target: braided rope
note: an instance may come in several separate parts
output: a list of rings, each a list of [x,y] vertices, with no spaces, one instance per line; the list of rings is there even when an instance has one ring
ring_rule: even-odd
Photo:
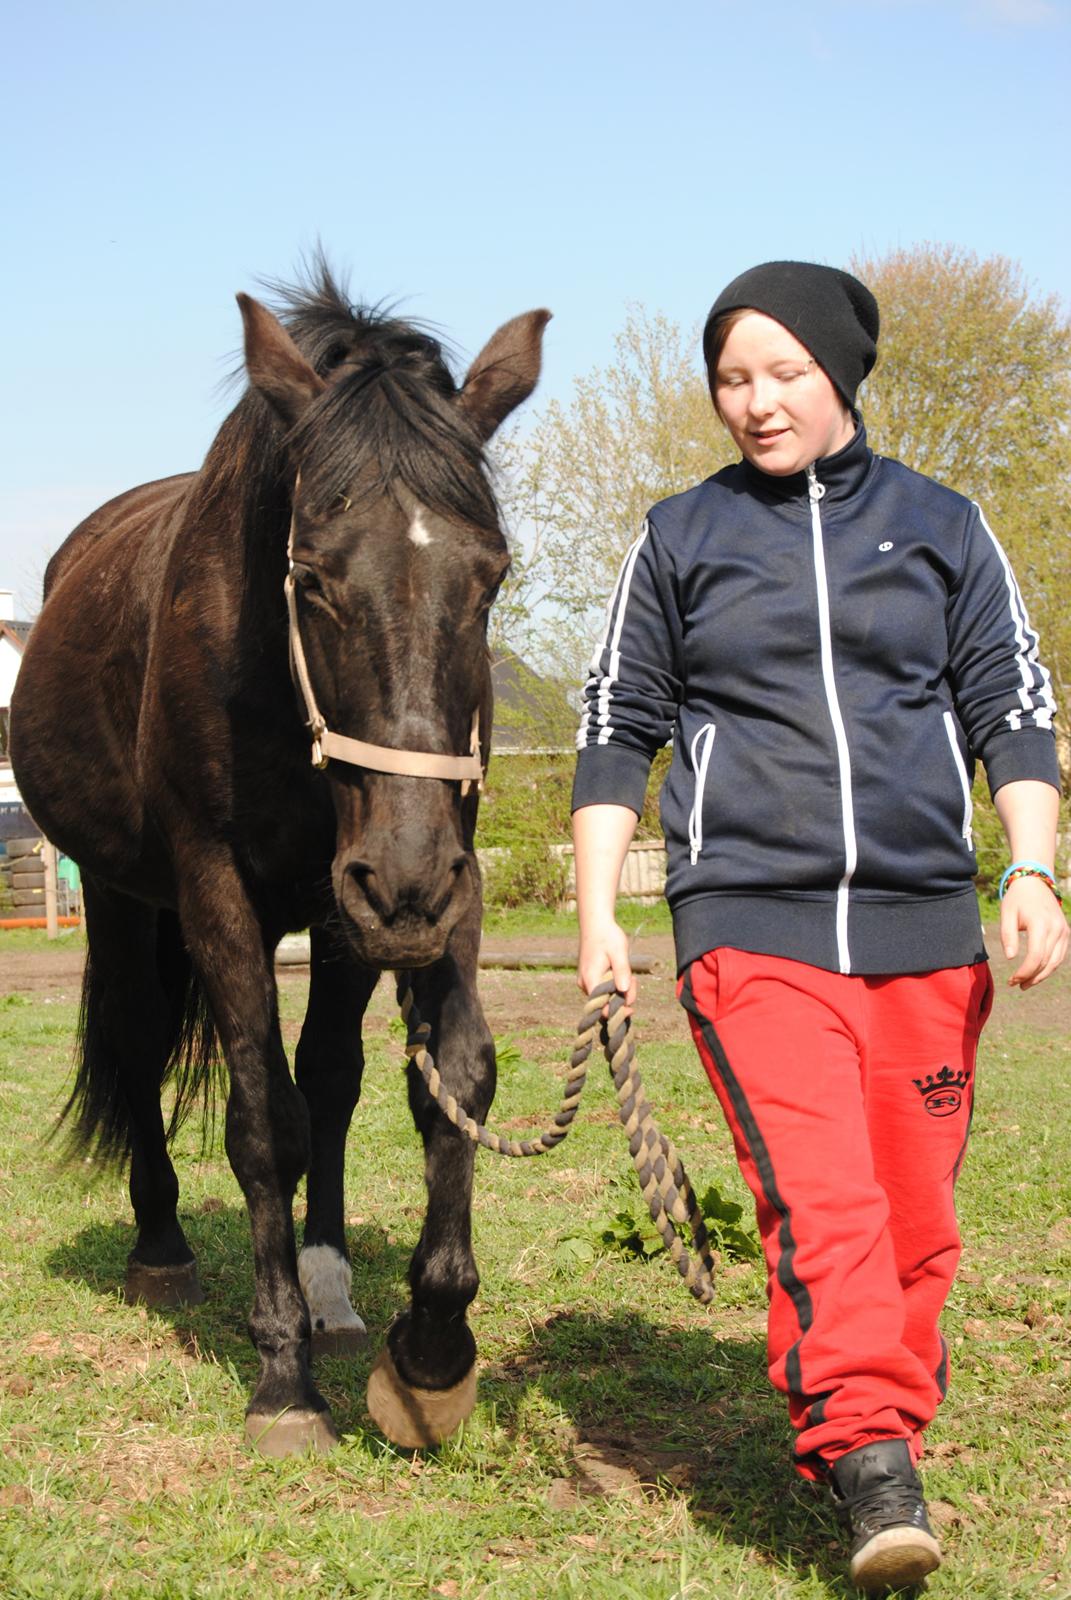
[[[598,1031],[617,1096],[619,1117],[629,1138],[629,1149],[652,1220],[688,1290],[704,1305],[713,1300],[715,1262],[696,1195],[671,1141],[659,1131],[635,1062],[635,1046],[627,1016],[621,1015],[624,1004],[609,972],[588,996],[579,1020],[563,1099],[552,1126],[531,1140],[507,1139],[470,1116],[444,1087],[427,1044],[431,1027],[420,1018],[411,987],[399,980],[398,1000],[407,1031],[406,1054],[420,1072],[429,1092],[449,1121],[475,1143],[496,1154],[512,1157],[538,1156],[556,1147],[569,1133],[586,1080],[587,1064]],[[674,1224],[690,1227],[695,1257],[686,1248]],[[608,1017],[600,1015],[608,1003]]]

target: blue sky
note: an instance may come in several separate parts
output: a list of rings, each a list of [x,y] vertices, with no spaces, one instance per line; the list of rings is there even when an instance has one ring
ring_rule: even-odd
[[[567,397],[573,378],[609,358],[630,301],[692,326],[727,280],[754,262],[782,255],[842,264],[852,255],[936,240],[1019,260],[1037,291],[1071,301],[1071,208],[1067,180],[1071,0],[813,0],[809,2],[545,0],[542,5],[304,2],[41,1],[8,14],[0,87],[6,233],[0,276],[5,313],[0,587],[15,588],[20,616],[36,610],[44,561],[73,525],[103,499],[135,483],[197,465],[235,394],[220,387],[240,342],[235,290],[256,291],[257,276],[288,276],[319,238],[359,299],[393,298],[439,326],[470,357],[502,320],[534,305],[552,308],[541,397]]]

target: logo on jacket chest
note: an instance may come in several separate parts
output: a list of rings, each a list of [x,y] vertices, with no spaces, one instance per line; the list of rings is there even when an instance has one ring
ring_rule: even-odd
[[[959,1110],[963,1100],[963,1093],[970,1079],[970,1069],[961,1069],[954,1072],[949,1066],[943,1065],[937,1073],[912,1080],[923,1101],[926,1112],[932,1116],[942,1118],[952,1115]]]

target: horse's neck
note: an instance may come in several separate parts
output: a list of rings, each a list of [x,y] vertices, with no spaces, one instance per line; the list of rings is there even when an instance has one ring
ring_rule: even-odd
[[[289,675],[284,579],[286,574],[290,508],[289,495],[281,473],[263,473],[250,483],[237,472],[213,472],[212,455],[191,487],[182,526],[178,531],[174,553],[185,581],[204,598],[202,625],[219,634],[219,643],[241,676],[243,693],[252,692],[260,679],[274,692]]]

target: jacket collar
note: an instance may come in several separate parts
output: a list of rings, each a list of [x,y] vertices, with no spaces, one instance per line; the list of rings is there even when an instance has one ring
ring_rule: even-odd
[[[851,440],[837,452],[815,462],[817,479],[826,489],[824,505],[847,499],[861,488],[875,458],[867,443],[866,434],[862,421],[856,416],[856,430]],[[781,503],[794,500],[808,502],[806,471],[783,476],[770,475],[745,460],[741,464],[750,489],[768,503]]]

